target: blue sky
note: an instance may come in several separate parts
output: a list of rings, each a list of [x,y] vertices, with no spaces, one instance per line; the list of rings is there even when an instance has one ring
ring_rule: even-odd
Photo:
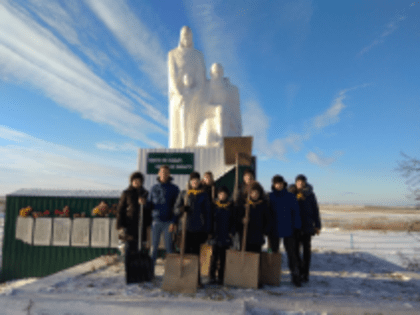
[[[192,28],[195,47],[204,53],[207,69],[215,62],[222,63],[226,75],[240,90],[244,135],[254,135],[254,153],[258,158],[258,179],[269,189],[271,176],[278,173],[291,182],[298,173],[305,173],[313,186],[320,202],[337,203],[397,205],[413,204],[404,180],[395,170],[401,152],[420,158],[420,3],[411,1],[204,1],[200,0],[168,1],[90,0],[82,1],[0,0],[0,196],[20,188],[121,189],[126,188],[128,175],[136,169],[137,148],[168,147],[167,52],[178,45],[180,27],[187,25]]]

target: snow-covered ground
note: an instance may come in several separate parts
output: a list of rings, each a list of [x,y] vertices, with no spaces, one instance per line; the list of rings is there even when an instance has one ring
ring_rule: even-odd
[[[310,282],[299,288],[292,287],[287,266],[287,255],[283,258],[281,283],[279,287],[265,286],[258,290],[232,288],[216,286],[206,286],[193,295],[170,294],[161,290],[162,275],[164,271],[162,263],[156,266],[156,280],[152,283],[137,285],[125,285],[123,264],[108,257],[108,263],[100,263],[104,258],[97,259],[95,267],[90,262],[42,279],[28,279],[13,281],[0,285],[0,314],[19,314],[23,313],[38,314],[115,314],[123,312],[128,314],[160,314],[337,314],[420,314],[420,271],[413,262],[420,261],[420,233],[410,234],[403,232],[345,231],[327,228],[323,230],[320,236],[314,237]],[[1,236],[3,232],[2,219],[0,221]]]

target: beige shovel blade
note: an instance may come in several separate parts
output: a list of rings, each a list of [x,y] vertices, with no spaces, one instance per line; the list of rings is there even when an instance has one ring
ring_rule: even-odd
[[[200,259],[201,269],[200,269],[202,277],[203,276],[207,276],[209,275],[211,259],[212,255],[212,246],[211,246],[207,244],[202,244],[200,250]]]
[[[196,293],[197,289],[198,281],[198,267],[199,261],[198,256],[189,254],[184,255],[182,260],[183,264],[181,269],[181,254],[166,254],[165,271],[162,286],[162,290],[170,292],[187,293]]]
[[[281,269],[281,253],[272,253],[262,252],[260,258],[260,284],[264,284],[269,285],[278,286],[280,285]]]
[[[256,253],[246,252],[243,253],[239,251],[231,250],[226,250],[226,260],[225,271],[224,284],[227,285],[240,287],[247,288],[251,288],[258,289],[259,275],[259,271],[260,255]]]

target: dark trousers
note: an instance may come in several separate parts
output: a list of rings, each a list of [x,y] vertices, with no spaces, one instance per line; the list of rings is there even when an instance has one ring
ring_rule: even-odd
[[[126,283],[132,283],[135,276],[133,273],[133,269],[131,266],[132,261],[135,255],[138,251],[138,242],[137,240],[135,241],[127,241],[126,243],[125,256],[125,265]]]
[[[310,234],[305,233],[301,233],[296,236],[296,244],[295,248],[298,265],[300,270],[300,274],[304,276],[309,276],[309,272],[311,257],[311,239],[312,235]],[[301,248],[303,251],[303,258],[301,255]]]
[[[186,231],[186,236],[185,253],[198,255],[200,254],[200,250],[201,244],[205,243],[207,239],[207,233],[203,232],[192,232]]]
[[[200,255],[200,250],[201,244],[205,243],[207,239],[207,233],[203,232],[191,232],[187,231],[186,234],[186,240],[185,253],[198,255],[198,269],[199,273],[198,278],[198,283],[201,284]]]
[[[221,282],[223,282],[224,276],[226,257],[226,250],[230,247],[224,247],[216,245],[213,245],[210,272],[210,279],[215,280],[216,278],[216,271],[218,275],[217,279]]]
[[[287,254],[288,260],[288,264],[291,274],[295,277],[299,277],[299,266],[298,261],[296,255],[296,244],[294,236],[290,236],[292,237],[284,237],[283,240],[283,244],[285,248]],[[275,253],[279,252],[280,238],[274,237],[270,237],[269,240],[269,246],[272,250]]]

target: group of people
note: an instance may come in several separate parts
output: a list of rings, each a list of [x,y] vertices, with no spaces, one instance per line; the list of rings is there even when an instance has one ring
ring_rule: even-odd
[[[311,237],[320,233],[321,225],[318,205],[312,186],[308,184],[305,175],[298,175],[294,184],[289,186],[282,176],[276,174],[272,179],[272,191],[266,195],[261,184],[256,181],[254,172],[250,169],[245,170],[242,183],[232,193],[224,186],[216,188],[212,173],[207,171],[201,180],[199,172],[193,172],[189,175],[188,188],[182,191],[172,182],[169,167],[161,166],[158,173],[157,183],[152,187],[149,194],[143,187],[144,176],[137,171],[130,176],[130,186],[122,193],[117,210],[117,227],[121,239],[126,240],[126,271],[130,260],[138,250],[138,227],[140,208],[141,206],[144,214],[143,227],[143,240],[146,240],[146,227],[151,226],[152,234],[151,256],[154,264],[156,262],[160,237],[164,234],[166,253],[173,253],[173,234],[177,231],[180,217],[186,212],[186,236],[185,253],[200,255],[200,246],[207,242],[213,245],[210,269],[210,283],[223,284],[226,256],[226,250],[235,245],[240,246],[244,224],[248,224],[245,251],[260,253],[267,238],[269,251],[278,252],[282,238],[286,252],[293,285],[298,286],[309,280],[309,272],[311,256]],[[249,206],[249,216],[245,214]],[[199,276],[199,286],[201,286],[201,281]]]

